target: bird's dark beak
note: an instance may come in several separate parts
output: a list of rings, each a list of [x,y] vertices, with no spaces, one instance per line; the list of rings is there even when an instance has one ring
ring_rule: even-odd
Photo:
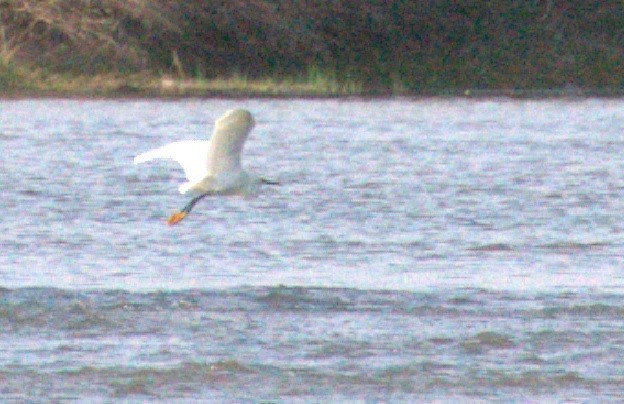
[[[260,179],[262,184],[273,185],[282,185],[279,182],[271,180],[264,178],[262,178]]]

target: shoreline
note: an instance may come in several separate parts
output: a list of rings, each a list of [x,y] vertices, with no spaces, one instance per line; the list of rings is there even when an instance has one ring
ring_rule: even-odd
[[[182,99],[326,99],[359,99],[368,100],[391,99],[463,98],[470,99],[493,99],[497,98],[520,99],[551,99],[624,98],[624,89],[561,88],[552,89],[453,89],[403,92],[395,93],[391,92],[373,91],[346,93],[326,93],[299,91],[281,91],[277,92],[242,89],[236,90],[218,90],[212,89],[185,91],[158,91],[154,89],[135,89],[129,90],[124,88],[115,90],[90,89],[89,91],[16,89],[0,91],[0,100],[49,99],[73,99],[77,100],[116,99],[122,100],[147,99],[177,100]]]
[[[92,76],[42,75],[37,72],[27,72],[21,71],[12,82],[0,89],[0,99],[36,99],[55,98],[78,99],[165,99],[208,98],[309,99],[346,99],[350,98],[367,99],[406,98],[472,98],[477,99],[500,98],[536,99],[559,98],[617,98],[624,97],[624,88],[604,88],[580,87],[569,85],[557,88],[478,88],[462,87],[409,89],[398,85],[391,88],[367,88],[360,82],[353,80],[340,80],[336,78],[308,78],[304,77],[262,78],[250,78],[238,75],[209,79],[193,79],[154,75],[147,72],[130,75],[106,74]]]

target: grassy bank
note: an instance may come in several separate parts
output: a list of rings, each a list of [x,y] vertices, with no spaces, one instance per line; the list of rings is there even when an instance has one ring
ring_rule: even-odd
[[[154,97],[224,96],[235,97],[239,96],[252,97],[327,97],[363,95],[374,95],[356,81],[338,81],[335,76],[312,73],[306,76],[278,78],[250,78],[244,75],[234,74],[229,76],[210,78],[183,78],[146,71],[122,74],[117,72],[78,75],[66,73],[45,73],[40,70],[10,65],[12,66],[0,66],[0,96],[16,97],[35,96],[116,97],[121,96]]]
[[[379,2],[261,0],[242,1],[100,0],[0,0],[0,94],[103,96],[131,95],[148,96],[208,96],[212,95],[281,96],[405,95],[420,94],[620,94],[624,89],[624,10],[621,1],[544,0],[524,2],[509,1],[463,4],[443,0],[425,1],[394,0]]]
[[[53,97],[118,98],[136,98],[155,97],[170,98],[193,97],[259,97],[278,98],[303,97],[307,98],[326,97],[381,97],[404,96],[408,97],[431,96],[442,96],[483,98],[496,97],[535,98],[564,97],[624,97],[624,88],[584,88],[571,86],[558,88],[452,88],[415,91],[402,87],[385,90],[368,90],[359,82],[340,83],[330,78],[309,80],[301,79],[251,79],[238,75],[223,78],[203,79],[181,79],[169,76],[154,75],[148,72],[121,75],[112,73],[81,76],[62,74],[50,74],[42,75],[41,72],[17,69],[4,70],[0,67],[0,97],[11,98]]]

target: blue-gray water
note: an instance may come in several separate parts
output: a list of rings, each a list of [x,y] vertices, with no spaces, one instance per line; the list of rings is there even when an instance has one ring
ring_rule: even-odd
[[[0,401],[36,399],[94,401],[325,401],[622,400],[624,395],[624,100],[397,99],[392,101],[268,100],[103,101],[38,100],[0,101],[0,187]],[[256,198],[204,199],[179,226],[166,226],[166,218],[188,201],[176,192],[183,173],[172,161],[133,166],[134,155],[170,141],[207,138],[215,119],[234,106],[251,109],[258,123],[245,148],[244,164],[252,171],[280,182],[280,187],[264,187]]]

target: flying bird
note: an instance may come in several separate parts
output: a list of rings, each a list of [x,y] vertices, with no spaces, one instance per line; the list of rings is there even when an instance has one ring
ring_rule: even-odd
[[[134,165],[157,159],[172,159],[181,165],[188,181],[179,186],[180,194],[190,194],[194,196],[180,211],[174,213],[168,220],[168,224],[172,225],[178,223],[188,215],[198,201],[210,195],[249,195],[255,193],[261,183],[274,185],[278,183],[250,174],[241,168],[241,155],[245,141],[255,125],[255,121],[249,111],[240,109],[226,111],[225,115],[216,121],[214,130],[210,140],[195,140],[174,142],[138,155],[134,159]]]

